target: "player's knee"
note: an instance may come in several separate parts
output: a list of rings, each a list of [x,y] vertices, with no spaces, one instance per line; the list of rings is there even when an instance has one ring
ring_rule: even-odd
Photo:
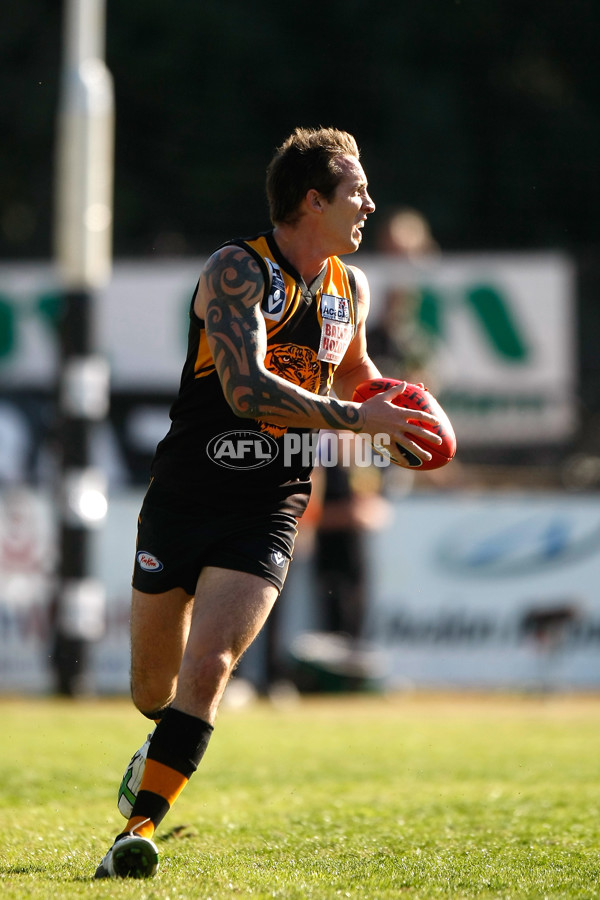
[[[159,719],[173,700],[174,691],[165,692],[165,690],[147,683],[139,682],[132,678],[131,685],[131,697],[136,708],[145,716],[150,719],[155,720]]]
[[[198,659],[191,659],[187,661],[187,677],[194,685],[196,695],[208,697],[218,693],[223,684],[230,676],[235,664],[235,655],[229,651],[220,651],[204,655]]]

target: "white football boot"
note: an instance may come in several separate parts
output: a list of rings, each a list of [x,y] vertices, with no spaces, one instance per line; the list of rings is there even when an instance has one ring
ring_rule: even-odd
[[[158,851],[156,845],[149,839],[131,832],[120,836],[116,839],[113,845],[101,861],[95,873],[95,879],[104,878],[150,878],[156,874],[158,867]]]
[[[118,792],[118,808],[120,812],[126,819],[130,818],[137,795],[141,784],[152,733],[150,733],[141,748],[134,753],[124,773]]]

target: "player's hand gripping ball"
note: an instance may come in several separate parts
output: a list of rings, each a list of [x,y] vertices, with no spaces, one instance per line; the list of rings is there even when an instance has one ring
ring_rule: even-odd
[[[440,423],[439,427],[432,426],[425,422],[419,420],[417,416],[409,421],[437,434],[443,439],[441,445],[435,445],[411,434],[410,439],[426,450],[433,456],[429,461],[420,460],[417,456],[395,442],[386,448],[374,444],[375,449],[385,455],[389,455],[391,462],[406,468],[426,470],[434,470],[445,466],[454,458],[456,451],[456,437],[448,416],[433,395],[421,384],[407,383],[405,390],[390,401],[395,405],[429,413],[437,417]],[[386,391],[402,382],[396,379],[377,378],[363,382],[354,390],[353,401],[364,402],[376,394]]]

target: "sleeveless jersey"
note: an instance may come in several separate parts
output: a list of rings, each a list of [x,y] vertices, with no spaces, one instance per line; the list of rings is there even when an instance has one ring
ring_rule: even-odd
[[[186,361],[183,368],[179,392],[170,412],[171,428],[158,446],[152,466],[152,474],[159,483],[170,486],[177,494],[193,503],[203,502],[213,506],[223,500],[250,501],[252,508],[283,502],[282,507],[300,516],[308,501],[316,436],[311,429],[287,428],[257,419],[248,419],[237,417],[225,399],[209,348],[203,321],[195,314],[192,299]],[[261,304],[267,332],[266,368],[279,376],[316,394],[327,395],[332,384],[334,372],[355,332],[357,319],[357,295],[353,274],[338,257],[330,257],[318,278],[308,287],[293,266],[282,256],[270,230],[251,238],[234,240],[227,243],[246,249],[256,260],[264,274],[265,288]]]

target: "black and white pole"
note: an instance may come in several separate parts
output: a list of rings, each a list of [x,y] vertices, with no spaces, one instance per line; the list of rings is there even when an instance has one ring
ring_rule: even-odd
[[[58,116],[56,189],[55,254],[62,291],[62,312],[59,346],[60,355],[57,399],[59,559],[52,619],[53,633],[51,656],[58,693],[71,696],[80,693],[86,684],[90,645],[102,635],[105,616],[105,594],[102,579],[94,575],[91,557],[93,530],[101,526],[108,508],[106,479],[101,466],[92,464],[94,432],[109,410],[109,367],[106,359],[97,351],[95,297],[110,277],[112,258],[112,206],[114,119],[113,83],[103,60],[105,24],[105,0],[64,0],[64,45],[62,79]]]

